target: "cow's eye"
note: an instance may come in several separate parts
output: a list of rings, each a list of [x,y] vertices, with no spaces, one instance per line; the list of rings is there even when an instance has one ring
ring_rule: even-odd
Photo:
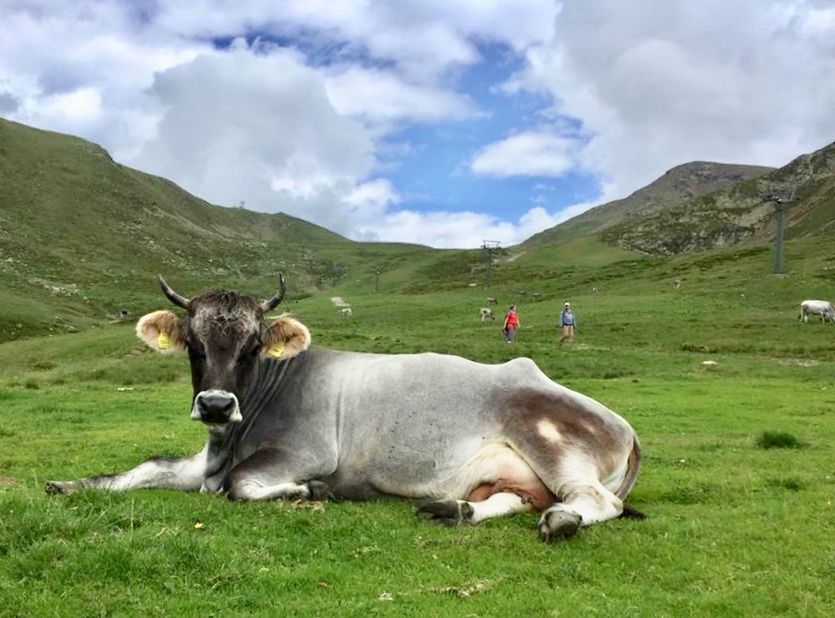
[[[186,343],[187,343],[187,347],[190,354],[196,357],[201,358],[205,358],[205,353],[203,349],[200,345],[195,343],[194,341],[189,339]]]

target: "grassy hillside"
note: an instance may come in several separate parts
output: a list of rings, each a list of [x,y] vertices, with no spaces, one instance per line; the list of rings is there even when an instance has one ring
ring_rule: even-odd
[[[835,529],[828,507],[835,489],[835,326],[797,321],[797,306],[804,297],[831,297],[835,251],[825,237],[807,237],[787,242],[787,277],[770,276],[770,255],[767,247],[736,247],[676,256],[636,256],[586,237],[555,247],[539,247],[495,264],[493,294],[503,307],[517,301],[522,322],[518,341],[510,346],[501,341],[498,321],[482,325],[476,316],[487,292],[471,283],[467,253],[445,253],[444,279],[430,279],[421,294],[399,294],[393,289],[432,271],[429,255],[401,263],[393,287],[376,293],[370,281],[341,280],[334,289],[354,305],[353,318],[339,317],[329,301],[330,290],[299,299],[292,310],[311,330],[315,343],[343,349],[383,352],[446,351],[493,363],[528,355],[553,379],[605,402],[633,423],[642,440],[643,468],[629,502],[649,515],[643,522],[620,520],[588,528],[570,542],[546,547],[535,536],[536,515],[524,514],[459,528],[436,528],[416,519],[408,502],[233,504],[219,497],[166,491],[138,491],[120,496],[89,492],[52,499],[42,493],[43,480],[125,469],[153,454],[185,455],[199,450],[206,431],[188,419],[191,391],[185,356],[153,354],[138,343],[129,324],[108,325],[78,333],[0,343],[0,396],[4,409],[0,452],[0,615],[272,615],[544,615],[741,616],[758,615],[829,616],[835,611],[832,539]],[[553,320],[563,300],[571,300],[581,321],[574,344],[557,347]],[[784,432],[801,443],[795,448],[760,448],[763,432]]]
[[[211,205],[185,192],[171,182],[115,163],[101,147],[78,138],[34,129],[0,119],[0,305],[0,341],[47,332],[63,332],[118,318],[122,309],[132,315],[156,296],[155,274],[163,272],[174,286],[187,291],[221,285],[242,287],[255,293],[270,294],[279,271],[286,273],[294,295],[300,296],[348,277],[358,278],[399,267],[403,261],[430,249],[412,245],[354,243],[323,228],[283,214],[267,214]]]
[[[832,151],[826,149],[759,177],[767,168],[700,163],[676,167],[654,183],[623,200],[599,208],[533,238],[488,265],[480,251],[442,251],[414,245],[353,242],[317,226],[282,214],[273,215],[210,205],[168,181],[116,164],[102,148],[74,137],[47,132],[0,120],[0,303],[0,342],[35,335],[71,332],[121,320],[130,320],[160,299],[154,278],[160,271],[185,295],[211,287],[233,287],[266,295],[272,291],[278,271],[287,274],[292,300],[311,294],[419,293],[470,288],[483,304],[489,269],[493,284],[524,298],[549,298],[553,281],[589,289],[620,276],[624,264],[650,264],[642,256],[647,253],[668,253],[746,239],[756,242],[768,239],[770,206],[758,197],[765,188],[781,189],[804,177],[789,217],[794,236],[824,230],[835,219]],[[739,233],[729,232],[726,219],[750,214],[751,205],[732,208],[744,198],[757,204],[755,222]],[[696,194],[684,211],[669,204]],[[702,194],[741,179],[732,187]],[[708,239],[694,246],[692,239]]]

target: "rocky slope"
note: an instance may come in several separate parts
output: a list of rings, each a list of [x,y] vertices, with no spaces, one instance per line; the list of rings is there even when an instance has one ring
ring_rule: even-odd
[[[597,233],[617,225],[635,220],[648,215],[655,215],[687,201],[762,175],[774,169],[768,167],[728,164],[696,161],[674,167],[652,183],[636,191],[627,197],[598,206],[553,228],[546,230],[525,241],[521,246],[532,246],[566,241],[576,237]]]
[[[767,196],[793,200],[781,206],[786,209],[787,234],[788,238],[833,231],[835,224],[835,142],[810,154],[801,155],[785,166],[681,203],[652,214],[626,220],[603,231],[602,238],[607,242],[631,249],[656,254],[673,254],[734,244],[747,240],[764,241],[773,237],[775,230],[775,202]]]

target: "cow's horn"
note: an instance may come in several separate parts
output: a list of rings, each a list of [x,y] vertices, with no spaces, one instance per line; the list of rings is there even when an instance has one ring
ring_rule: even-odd
[[[188,309],[189,299],[186,298],[178,294],[167,284],[162,275],[158,275],[158,280],[162,290],[168,299],[174,304],[184,309]]]
[[[279,289],[278,293],[269,299],[262,302],[261,305],[262,312],[268,312],[275,308],[282,300],[286,291],[286,283],[283,274],[279,274]]]

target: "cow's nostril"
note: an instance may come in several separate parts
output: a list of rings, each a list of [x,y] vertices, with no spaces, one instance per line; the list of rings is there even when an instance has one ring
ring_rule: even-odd
[[[233,410],[236,402],[232,396],[221,394],[200,394],[197,399],[197,405],[199,410],[202,414],[214,417],[224,415],[228,416]]]

